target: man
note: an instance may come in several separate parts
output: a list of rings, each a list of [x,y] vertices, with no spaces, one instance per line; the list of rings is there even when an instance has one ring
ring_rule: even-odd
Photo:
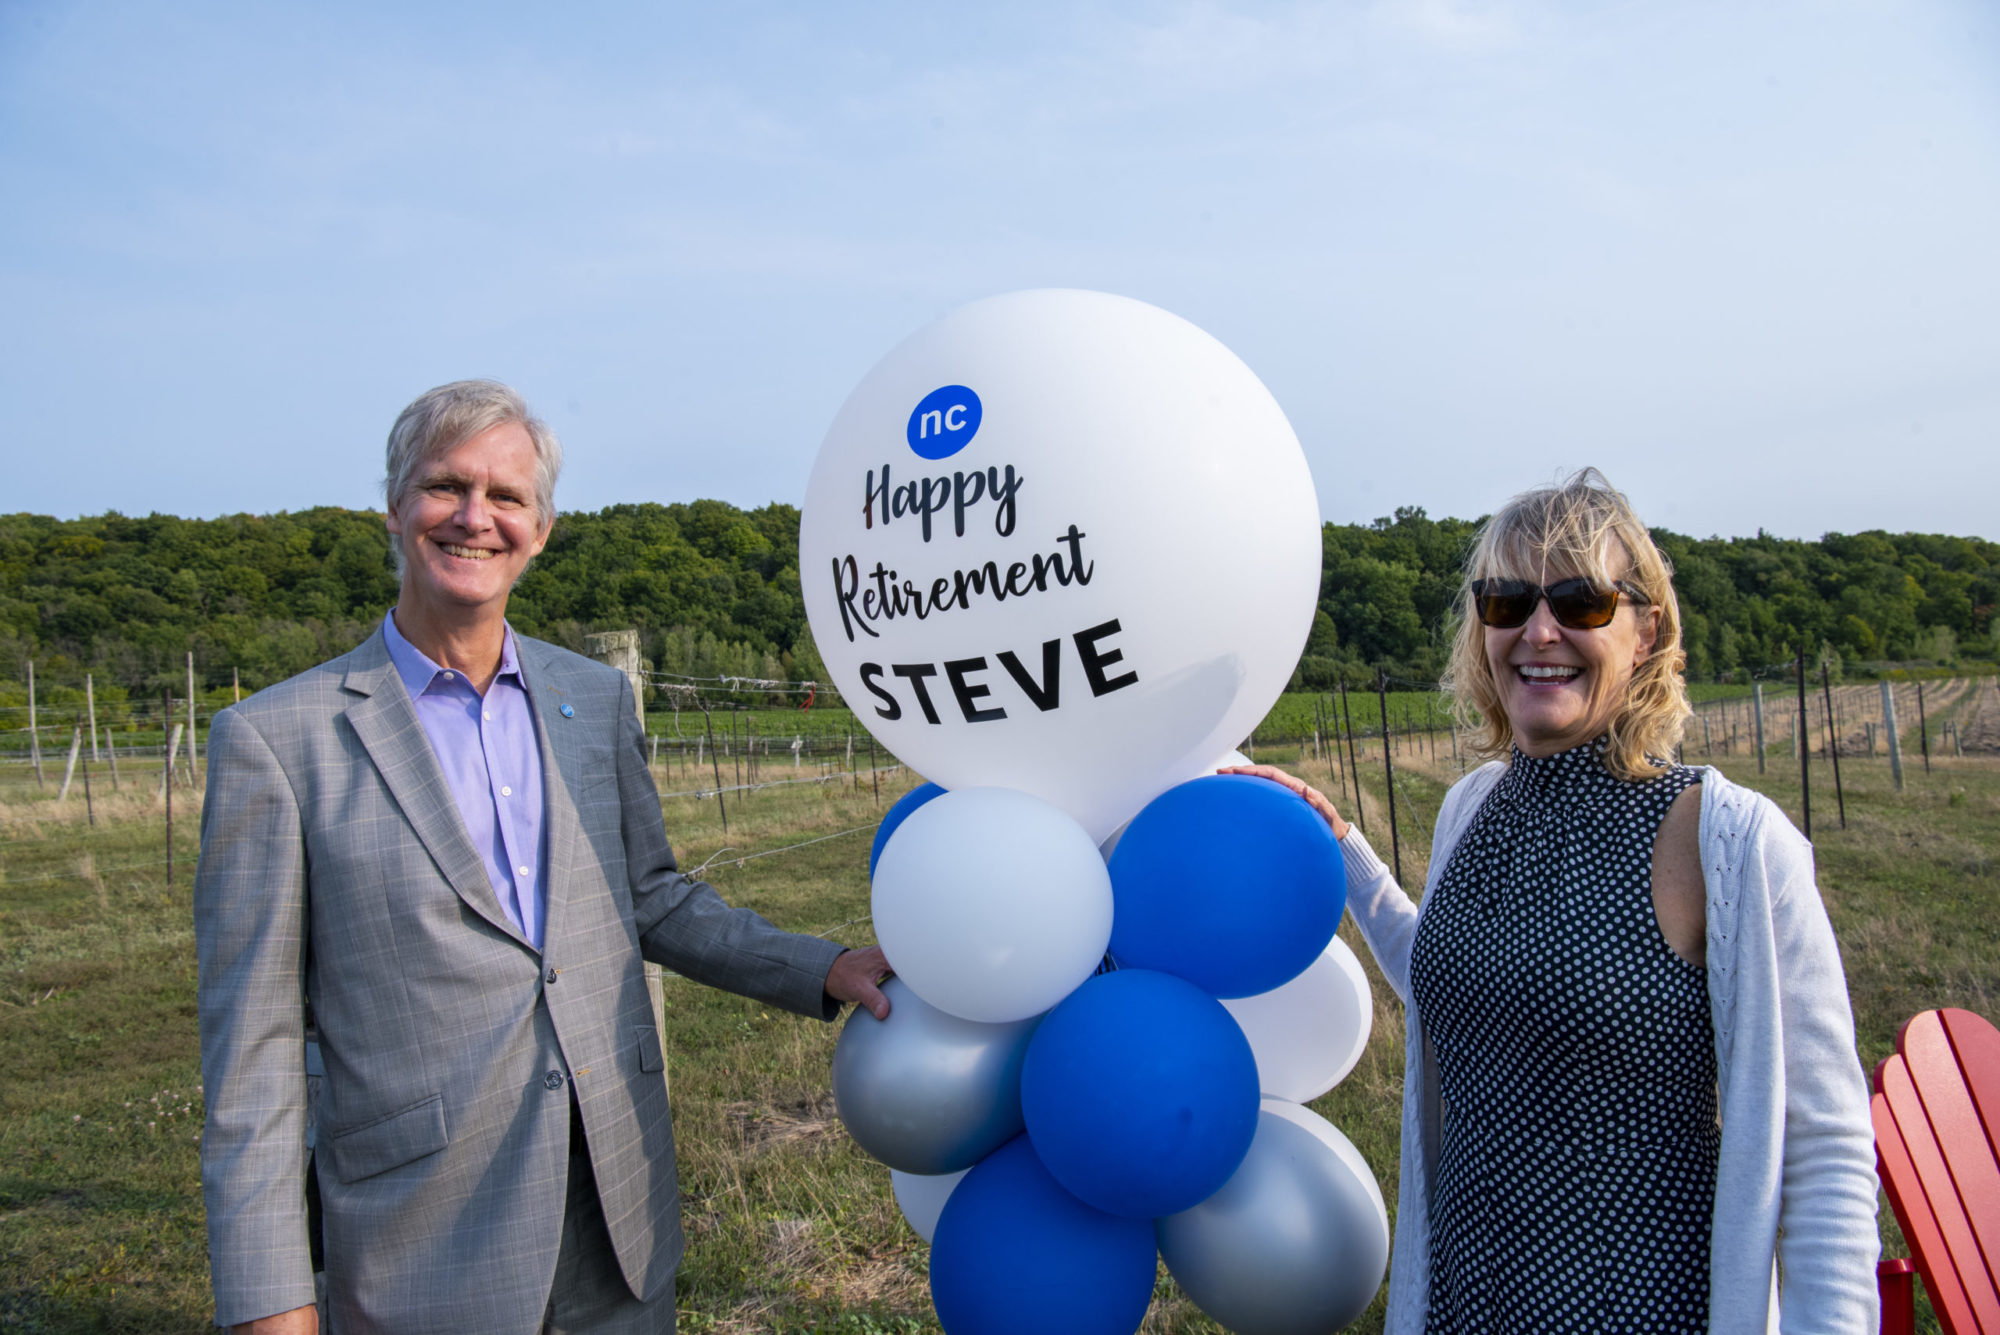
[[[317,1330],[307,1224],[303,1021],[309,1005],[324,1062],[315,1147],[331,1322],[339,1332],[652,1332],[673,1330],[673,1276],[682,1248],[663,1057],[642,973],[642,955],[689,977],[827,1020],[848,1000],[886,1016],[882,955],[783,932],[676,871],[624,674],[512,632],[504,619],[510,588],[549,537],[561,446],[509,388],[471,380],[434,388],[403,411],[389,437],[386,503],[403,582],[395,609],[361,648],[243,701],[215,719],[195,902],[206,1123],[203,1172],[218,1323],[257,1333]]]

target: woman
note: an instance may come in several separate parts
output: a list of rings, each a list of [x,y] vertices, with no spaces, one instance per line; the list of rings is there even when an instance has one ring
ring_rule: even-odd
[[[1407,1006],[1407,1059],[1399,1208],[1388,1331],[1876,1331],[1874,1159],[1867,1098],[1838,951],[1814,881],[1811,849],[1772,802],[1710,770],[1669,764],[1688,714],[1678,611],[1668,564],[1625,499],[1592,469],[1561,484],[1522,494],[1486,523],[1469,561],[1448,684],[1489,762],[1456,785],[1442,803],[1422,905],[1412,900],[1323,794],[1269,766],[1244,769],[1289,785],[1325,816],[1342,845],[1352,911],[1379,965]]]

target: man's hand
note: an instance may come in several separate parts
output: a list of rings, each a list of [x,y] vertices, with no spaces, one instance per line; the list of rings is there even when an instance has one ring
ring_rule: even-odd
[[[825,991],[840,1002],[863,1005],[879,1020],[887,1019],[891,1005],[878,987],[892,972],[881,949],[876,946],[846,950],[833,961],[825,985]]]
[[[233,1326],[231,1335],[317,1335],[319,1328],[316,1307],[306,1306]]]

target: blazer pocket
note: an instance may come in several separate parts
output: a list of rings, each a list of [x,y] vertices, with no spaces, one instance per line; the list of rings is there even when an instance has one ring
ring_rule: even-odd
[[[321,1142],[336,1178],[349,1184],[395,1169],[445,1148],[449,1140],[441,1093],[372,1122],[335,1134]]]
[[[632,1026],[637,1044],[640,1070],[644,1072],[659,1072],[664,1070],[664,1056],[657,1029],[652,1024]]]

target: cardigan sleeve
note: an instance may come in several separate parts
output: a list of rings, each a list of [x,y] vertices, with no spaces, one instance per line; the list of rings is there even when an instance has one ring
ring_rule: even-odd
[[[1409,964],[1417,917],[1417,902],[1400,886],[1356,826],[1350,826],[1347,836],[1339,842],[1346,877],[1347,906],[1384,976],[1403,1002],[1408,1003]]]
[[[1838,946],[1817,885],[1811,846],[1771,809],[1763,809],[1751,848],[1768,883],[1773,945],[1779,962],[1777,984],[1784,1095],[1779,1214],[1780,1328],[1784,1332],[1874,1331],[1880,1321],[1875,1268],[1880,1252],[1874,1146],[1867,1084],[1859,1063],[1851,1006]]]

